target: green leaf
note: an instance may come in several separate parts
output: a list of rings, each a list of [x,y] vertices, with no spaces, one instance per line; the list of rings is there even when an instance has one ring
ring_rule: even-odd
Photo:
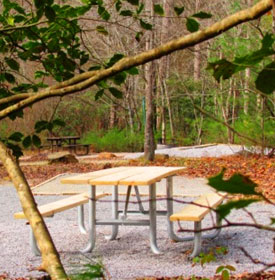
[[[45,1],[39,0],[34,0],[35,6],[38,10],[39,9],[43,7],[45,3]]]
[[[262,40],[262,48],[260,49],[264,50],[269,49],[273,49],[273,45],[275,40],[275,36],[274,35],[270,33],[266,33],[264,36],[264,38]]]
[[[9,67],[13,70],[18,71],[20,67],[18,62],[15,60],[11,58],[5,58],[5,61]]]
[[[122,4],[120,0],[117,0],[115,5],[117,13],[118,12],[119,12],[122,6]]]
[[[40,121],[39,121],[35,123],[35,129],[36,133],[40,133],[41,131],[49,129],[48,128],[48,126],[49,122],[44,120]]]
[[[124,56],[124,55],[120,53],[117,53],[113,55],[107,63],[106,66],[106,68],[108,68],[112,66],[117,62],[123,58]]]
[[[218,267],[217,266],[216,273],[217,274],[224,270],[224,266],[222,265]]]
[[[133,5],[138,6],[139,4],[139,0],[126,0],[127,2]]]
[[[230,265],[226,265],[225,268],[231,271],[236,271],[236,268]]]
[[[14,112],[13,112],[8,115],[8,116],[11,120],[15,120],[17,118],[23,118],[23,110],[19,110]]]
[[[37,79],[45,76],[49,76],[49,73],[42,71],[36,71],[35,74],[35,79]]]
[[[55,20],[56,16],[56,14],[53,8],[49,6],[46,6],[45,9],[45,15],[49,20],[51,22]]]
[[[136,11],[137,15],[138,15],[142,12],[144,8],[144,4],[142,3],[140,3],[140,4]]]
[[[23,134],[19,132],[16,132],[12,134],[7,138],[10,140],[17,142],[21,142],[21,138],[22,139],[24,135]]]
[[[15,77],[11,74],[6,72],[5,74],[4,72],[4,76],[7,82],[8,81],[10,83],[15,83]]]
[[[99,6],[98,9],[98,13],[103,20],[108,21],[110,18],[111,17],[109,13],[103,6]]]
[[[125,82],[127,75],[125,71],[121,72],[117,74],[112,78],[114,82],[116,85],[120,85]]]
[[[25,137],[22,143],[25,149],[26,148],[30,147],[30,146],[32,142],[31,136],[30,135],[26,137]]]
[[[95,97],[95,101],[96,101],[100,98],[101,98],[104,93],[104,89],[100,89],[100,90],[96,92]]]
[[[275,218],[270,218],[271,222],[270,225],[271,225],[275,224]]]
[[[54,127],[60,126],[61,127],[65,127],[66,124],[63,120],[59,119],[55,119],[55,121],[54,119],[52,123]]]
[[[217,175],[208,179],[208,184],[214,188],[218,191],[220,191],[235,194],[255,195],[259,194],[254,190],[257,186],[257,184],[252,181],[247,177],[237,173],[235,174],[227,180],[223,180],[224,172],[225,174],[225,169],[223,168],[221,172]]]
[[[232,209],[239,209],[244,208],[253,203],[258,201],[260,200],[254,199],[243,199],[245,200],[231,201],[225,204],[219,206],[216,210],[216,211],[219,215],[221,220],[222,219],[224,218],[228,215],[229,215]]]
[[[109,88],[109,86],[106,80],[103,80],[97,83],[97,84],[100,88],[107,89]]]
[[[10,16],[6,19],[6,20],[8,24],[9,25],[14,26],[14,17]]]
[[[140,24],[143,29],[148,30],[152,30],[152,26],[153,28],[152,24],[146,22],[141,19],[139,20],[140,22]]]
[[[136,41],[140,42],[140,40],[143,34],[143,32],[137,32],[135,36]]]
[[[23,155],[23,153],[20,147],[20,146],[12,144],[13,143],[7,143],[7,147],[12,150],[13,157],[14,155],[17,159],[18,158]]]
[[[32,136],[32,142],[34,145],[35,146],[38,148],[41,146],[41,141],[39,137],[35,134]]]
[[[199,30],[199,24],[195,19],[191,18],[187,18],[186,26],[188,31],[191,32],[195,32]]]
[[[205,19],[210,18],[213,16],[211,14],[201,11],[200,12],[193,14],[192,17],[200,18],[201,19]]]
[[[273,60],[273,62],[265,66],[263,70],[259,73],[257,78],[255,82],[256,86],[257,89],[264,93],[269,94],[273,93],[275,90],[275,63]]]
[[[114,87],[110,87],[109,90],[113,96],[119,99],[121,99],[123,97],[123,93],[116,88]]]
[[[101,68],[101,66],[99,65],[95,65],[97,66],[92,66],[87,70],[89,71],[93,71],[102,69]]]
[[[104,26],[99,25],[99,26],[96,27],[96,31],[104,35],[108,35],[108,31],[106,30]]]
[[[154,12],[159,15],[162,16],[164,16],[165,12],[164,14],[164,10],[162,6],[163,5],[157,4],[155,4],[154,7]]]
[[[238,67],[236,65],[225,59],[222,59],[220,60],[212,63],[208,63],[207,70],[211,70],[213,75],[215,79],[216,79],[219,83],[221,78],[225,80],[226,79],[230,78],[232,75],[238,71]]]
[[[222,276],[222,280],[229,280],[230,278],[230,276],[228,270],[223,270],[221,276]]]
[[[130,10],[122,10],[120,13],[121,16],[133,16],[133,12]]]
[[[131,75],[138,75],[139,73],[139,72],[138,68],[134,67],[131,68],[125,71],[126,72]]]
[[[177,15],[178,16],[179,16],[183,13],[185,8],[184,7],[184,6],[180,7],[174,7],[174,10]]]

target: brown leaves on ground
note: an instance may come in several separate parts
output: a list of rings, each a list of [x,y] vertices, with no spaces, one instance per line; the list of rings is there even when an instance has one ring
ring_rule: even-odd
[[[216,158],[169,158],[157,155],[155,161],[149,162],[142,159],[128,161],[123,163],[123,165],[139,166],[147,165],[164,166],[186,166],[186,169],[179,174],[180,175],[191,177],[210,177],[220,172],[224,166],[226,169],[225,177],[228,178],[235,173],[240,173],[248,177],[256,183],[257,183],[261,192],[267,197],[271,199],[275,199],[275,158],[269,158],[264,156],[252,155],[248,156],[238,155]],[[83,173],[92,171],[121,165],[121,163],[118,159],[117,162],[112,158],[108,164],[105,159],[104,163],[93,158],[89,159],[91,160],[81,163],[68,164],[40,165],[42,166],[33,165],[21,166],[26,177],[31,186],[35,185],[61,173]],[[35,155],[27,161],[42,161],[47,155]],[[3,166],[0,166],[0,178],[9,178]]]
[[[230,276],[230,280],[274,280],[275,278],[275,271],[267,272],[250,273],[246,273],[238,274]],[[196,278],[189,277],[185,277],[181,276],[177,277],[150,277],[138,278],[135,280],[193,280],[191,279],[200,280],[204,279],[217,280],[222,280],[222,277],[219,275],[215,275],[215,276],[207,278],[203,277],[194,277]]]
[[[210,177],[220,172],[222,168],[226,168],[225,177],[227,178],[231,177],[235,173],[240,173],[243,175],[247,176],[253,181],[258,184],[259,191],[260,191],[267,197],[271,199],[275,199],[275,158],[269,158],[265,156],[251,155],[251,156],[235,155],[216,158],[211,157],[201,158],[171,158],[165,159],[156,157],[156,160],[152,162],[147,162],[143,160],[132,160],[128,163],[131,165],[146,165],[169,166],[186,166],[187,168],[179,174],[182,175],[192,177]]]

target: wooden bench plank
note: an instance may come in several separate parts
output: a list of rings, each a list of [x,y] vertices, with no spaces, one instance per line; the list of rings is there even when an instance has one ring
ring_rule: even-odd
[[[45,217],[53,216],[54,214],[79,206],[83,204],[88,203],[89,199],[89,197],[88,193],[80,193],[82,194],[76,195],[70,196],[70,197],[53,202],[44,205],[38,206],[38,209],[42,216]],[[19,212],[14,214],[14,218],[17,219],[24,219],[26,218],[23,212]],[[95,197],[98,199],[107,195],[109,194],[100,194]]]
[[[199,205],[190,204],[183,208],[181,211],[170,216],[170,221],[200,221],[212,210],[209,208],[215,208],[220,204],[221,204],[224,199],[227,195],[224,193],[208,193],[201,196],[193,202]]]

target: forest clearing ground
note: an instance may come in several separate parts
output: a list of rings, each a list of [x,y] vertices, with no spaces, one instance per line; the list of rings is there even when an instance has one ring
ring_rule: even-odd
[[[158,225],[159,232],[158,236],[160,248],[166,253],[157,257],[150,252],[148,241],[148,232],[142,228],[121,227],[118,240],[106,242],[104,237],[110,233],[110,227],[106,226],[98,228],[98,241],[96,249],[92,254],[83,255],[78,252],[85,244],[85,236],[78,234],[75,212],[71,211],[58,215],[53,219],[47,219],[47,223],[67,270],[71,272],[91,261],[98,260],[104,264],[107,272],[107,279],[132,279],[153,276],[145,279],[167,279],[180,275],[189,276],[193,275],[204,276],[213,276],[217,267],[222,264],[230,264],[236,267],[239,280],[243,276],[253,280],[268,279],[274,279],[274,272],[258,275],[245,273],[258,271],[262,266],[254,264],[242,254],[239,248],[243,246],[257,259],[270,262],[275,258],[272,252],[272,233],[246,228],[230,228],[223,230],[220,238],[212,241],[204,241],[204,248],[208,249],[217,246],[226,246],[230,249],[227,255],[219,257],[217,261],[202,267],[198,265],[193,266],[187,258],[192,246],[191,242],[181,243],[173,243],[167,237],[165,223],[160,221]],[[275,159],[256,155],[233,155],[221,157],[183,158],[157,156],[155,162],[149,163],[141,159],[133,159],[125,160],[120,156],[105,159],[96,155],[80,158],[80,163],[74,164],[33,165],[33,162],[43,161],[46,154],[34,154],[25,161],[22,167],[28,181],[33,186],[61,173],[79,173],[92,171],[100,169],[123,165],[139,165],[187,166],[186,170],[180,174],[186,178],[208,177],[217,174],[223,166],[227,168],[226,177],[230,176],[236,172],[246,175],[259,184],[259,188],[270,198],[275,199]],[[19,202],[14,190],[9,182],[4,168],[0,165],[0,176],[7,180],[0,183],[7,188],[0,188],[0,204],[3,211],[0,221],[0,232],[2,241],[0,245],[0,251],[4,252],[0,267],[0,280],[1,274],[8,273],[12,278],[19,277],[39,277],[43,274],[32,270],[40,264],[40,258],[32,256],[28,242],[28,227],[23,223],[13,220],[12,214],[20,209]],[[248,209],[257,215],[260,222],[268,223],[268,219],[275,211],[268,205],[261,203],[255,203]],[[36,196],[38,203],[45,203],[56,200],[57,196]],[[99,204],[100,212],[103,216],[109,214],[109,202]],[[234,211],[231,217],[238,221],[244,221],[244,216],[239,214],[240,211]],[[131,254],[135,256],[132,260],[128,259]],[[9,201],[9,207],[6,207],[7,197]]]

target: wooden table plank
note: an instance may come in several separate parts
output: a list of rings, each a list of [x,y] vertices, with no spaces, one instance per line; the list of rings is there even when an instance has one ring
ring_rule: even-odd
[[[138,186],[145,185],[149,185],[159,181],[164,178],[173,175],[177,174],[176,173],[185,169],[185,167],[147,167],[147,168],[144,173],[140,174],[136,174],[134,175],[121,180],[119,182],[120,185],[140,185]]]
[[[62,178],[61,181],[61,183],[66,184],[89,184],[89,180],[95,178],[105,176],[110,174],[114,174],[118,172],[120,172],[124,170],[129,169],[129,167],[116,167],[118,168],[105,169],[91,172],[77,175],[66,178]]]
[[[148,185],[161,180],[163,178],[174,174],[184,169],[184,167],[165,167],[152,166],[148,167],[135,167],[131,169],[125,170],[123,172],[112,174],[102,177],[94,178],[89,180],[89,184],[94,185]]]
[[[90,179],[89,182],[90,185],[119,185],[122,180],[127,178],[133,176],[133,175],[140,176],[144,173],[148,171],[148,167],[128,167],[124,170],[123,170],[120,172],[109,174],[106,176],[99,177]]]

